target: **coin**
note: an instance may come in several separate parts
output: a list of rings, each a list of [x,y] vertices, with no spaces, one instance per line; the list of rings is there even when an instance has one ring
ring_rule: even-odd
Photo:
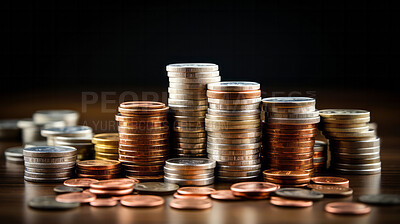
[[[351,188],[338,186],[332,185],[326,185],[314,184],[310,184],[306,186],[312,189],[312,190],[323,194],[327,196],[349,196],[353,194],[353,190]]]
[[[351,109],[325,109],[320,111],[320,116],[326,118],[333,118],[348,119],[361,118],[368,117],[370,116],[370,112],[365,110]]]
[[[39,147],[35,147],[25,148],[23,151],[24,156],[31,157],[65,157],[72,156],[76,155],[77,151],[75,148],[66,146],[37,146]]]
[[[92,140],[93,144],[105,145],[110,146],[114,146],[118,147],[118,142],[119,140],[118,133],[104,133],[95,135],[94,136]]]
[[[269,97],[271,98],[266,98],[262,99],[262,102],[265,104],[273,105],[275,107],[290,108],[303,107],[307,106],[311,106],[315,105],[315,99],[307,97]]]
[[[281,188],[277,190],[276,189],[275,194],[281,197],[294,199],[303,200],[318,200],[322,199],[324,195],[323,194],[318,192],[305,189],[293,188]]]
[[[156,182],[148,182],[146,183],[139,183],[135,185],[135,190],[140,192],[147,193],[159,193],[170,194],[176,191],[179,187],[177,184],[168,183]]]
[[[311,178],[311,180],[313,183],[325,185],[335,185],[344,187],[348,187],[349,185],[349,180],[345,178],[340,177],[336,177],[318,176],[320,177],[315,177]]]
[[[210,103],[218,104],[223,105],[243,105],[254,104],[258,104],[261,102],[261,98],[242,99],[236,100],[229,100],[221,99],[209,98],[208,101]]]
[[[272,196],[270,202],[272,204],[277,206],[290,207],[309,207],[313,205],[313,202],[309,200],[295,200],[284,198]]]
[[[94,201],[90,202],[90,205],[96,207],[112,207],[117,205],[118,203],[118,201],[111,198],[98,198]]]
[[[6,157],[12,157],[19,158],[23,158],[23,152],[24,148],[20,146],[15,146],[17,147],[13,147],[6,149],[4,153]]]
[[[124,195],[131,194],[133,190],[133,188],[121,189],[111,189],[113,190],[106,189],[108,190],[95,188],[91,188],[89,189],[90,193],[92,193],[98,195],[114,195],[119,196]]]
[[[138,184],[139,182],[139,181],[131,179],[125,178],[119,178],[121,179],[116,179],[104,180],[92,183],[90,186],[92,188],[101,189],[105,190],[104,189],[110,190],[111,189],[122,189],[133,188],[137,182]]]
[[[379,194],[375,195],[361,195],[358,200],[361,202],[369,204],[380,205],[399,205],[400,203],[400,195],[394,194]]]
[[[211,63],[177,63],[175,64],[171,64],[167,65],[166,70],[169,72],[184,72],[188,73],[193,72],[210,72],[217,71],[218,69],[218,65]]]
[[[185,169],[189,169],[187,170],[194,169],[208,169],[215,168],[216,164],[215,161],[209,159],[197,158],[192,158],[188,159],[182,158],[173,158],[175,159],[170,159],[166,161],[166,167],[170,168]]]
[[[218,200],[234,201],[241,200],[243,199],[234,195],[233,194],[231,190],[218,190],[214,192],[213,192],[210,194],[211,198]]]
[[[170,207],[178,209],[187,209],[196,210],[203,209],[207,209],[212,207],[212,203],[210,199],[204,199],[202,200],[189,198],[187,199],[180,199],[174,198],[170,203]]]
[[[168,72],[168,77],[177,78],[207,78],[219,76],[219,71],[213,71],[211,72]]]
[[[59,193],[57,194],[62,193],[67,193],[78,192],[82,192],[83,190],[83,188],[73,187],[63,186],[59,186],[54,188],[53,187],[54,192]]]
[[[214,192],[215,192],[215,189],[208,187],[182,187],[177,190],[178,193],[184,195],[209,195]]]
[[[205,178],[199,179],[187,179],[173,178],[165,176],[163,180],[167,183],[173,183],[177,184],[181,186],[201,186],[210,185],[214,183],[214,177]]]
[[[164,204],[164,200],[162,197],[151,195],[128,195],[130,196],[125,196],[121,198],[120,203],[125,206],[130,207],[155,207]]]
[[[90,187],[91,184],[94,183],[98,182],[98,180],[89,178],[78,178],[74,179],[70,179],[65,181],[64,184],[65,186],[72,187]]]
[[[112,161],[94,160],[87,160],[83,161],[79,161],[77,164],[77,167],[81,169],[96,170],[102,170],[111,169],[115,169],[120,167],[120,162],[116,161]]]
[[[75,208],[80,206],[80,203],[76,202],[72,203],[68,203],[60,202],[56,201],[55,197],[53,196],[39,196],[32,199],[28,202],[29,207],[36,209],[47,210],[65,210]]]
[[[274,191],[278,189],[279,188],[278,185],[272,183],[260,182],[241,182],[243,183],[238,183],[234,184],[230,187],[231,191],[235,192],[244,193],[269,193]]]
[[[360,215],[370,213],[371,209],[370,207],[366,205],[361,203],[349,202],[332,202],[325,205],[325,211],[330,213],[339,214],[345,214]]]
[[[206,199],[210,199],[209,198],[208,196],[198,195],[186,195],[178,194],[176,191],[173,196],[174,198],[181,199],[187,199],[189,198],[202,200]]]
[[[76,202],[81,203],[88,203],[92,201],[96,200],[96,195],[86,192],[72,192],[74,193],[69,193],[63,194],[56,196],[56,200],[57,202],[70,203]]]
[[[233,100],[239,100],[246,99],[257,98],[261,97],[261,91],[259,90],[253,90],[238,92],[227,92],[221,91],[207,90],[207,97],[212,98],[218,99]]]

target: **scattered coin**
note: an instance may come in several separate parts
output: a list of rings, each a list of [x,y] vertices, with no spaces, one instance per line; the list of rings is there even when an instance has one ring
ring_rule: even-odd
[[[349,202],[331,202],[333,203],[328,203],[325,207],[325,211],[330,213],[339,214],[345,214],[360,215],[370,213],[371,209],[370,207],[366,205],[361,203]]]
[[[54,192],[61,194],[61,193],[65,193],[82,192],[83,190],[83,188],[75,187],[62,186],[58,186],[54,188],[53,187]]]
[[[133,188],[137,182],[138,183],[140,182],[137,180],[125,178],[119,178],[121,179],[117,179],[103,180],[91,183],[90,186],[92,188],[106,190],[115,190],[122,189]]]
[[[90,187],[91,184],[98,182],[98,180],[90,178],[77,178],[75,179],[71,179],[64,181],[64,185],[70,187],[83,187],[85,188]]]
[[[279,197],[271,196],[270,203],[277,206],[288,207],[309,207],[313,205],[313,201],[309,200],[296,200],[284,198]]]
[[[154,194],[171,194],[175,192],[176,192],[179,187],[177,184],[168,183],[158,182],[146,182],[144,183],[139,183],[135,185],[135,190],[141,193]]]
[[[334,177],[322,176],[318,176],[320,177],[315,177],[311,178],[311,181],[316,184],[329,185],[335,185],[345,187],[349,187],[349,180],[345,178],[339,177]]]
[[[202,200],[189,198],[187,199],[178,199],[174,198],[170,203],[170,207],[178,209],[183,209],[196,210],[207,209],[212,207],[212,201],[209,199],[204,199]]]
[[[183,188],[180,188],[176,191],[180,194],[187,195],[209,195],[217,190],[214,189],[209,187],[181,187]]]
[[[56,201],[66,203],[78,202],[79,203],[88,203],[93,201],[96,200],[96,195],[91,193],[85,192],[76,192],[72,193],[69,193],[63,194],[56,196]]]
[[[37,209],[46,210],[65,210],[75,208],[80,206],[80,203],[76,202],[69,203],[61,202],[56,201],[55,197],[53,196],[39,196],[32,199],[28,202],[29,207]]]
[[[176,192],[173,195],[174,198],[183,199],[191,198],[196,199],[207,199],[210,197],[203,195],[186,195],[180,194]]]
[[[130,196],[125,196],[121,198],[120,203],[125,206],[130,207],[155,207],[164,204],[164,200],[162,197],[150,195],[128,195]]]
[[[319,192],[325,195],[326,196],[349,196],[353,194],[353,190],[350,188],[333,185],[324,185],[314,184],[310,184],[306,186],[312,189],[312,191]]]
[[[242,198],[234,195],[233,194],[231,190],[218,190],[216,191],[211,193],[211,198],[219,200],[230,200],[228,201],[233,200],[231,201],[238,200],[242,200]]]
[[[362,195],[359,197],[359,201],[365,203],[369,204],[382,205],[399,205],[400,203],[400,195],[392,194],[378,194],[376,195]]]
[[[318,192],[305,189],[295,188],[282,188],[275,191],[275,194],[281,197],[293,199],[302,200],[319,200],[323,198],[324,194]]]
[[[117,200],[110,198],[98,198],[95,200],[90,202],[90,205],[96,207],[112,207],[117,205],[118,204],[118,200]]]

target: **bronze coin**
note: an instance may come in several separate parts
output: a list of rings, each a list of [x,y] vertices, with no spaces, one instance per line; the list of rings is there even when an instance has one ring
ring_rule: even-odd
[[[77,176],[81,178],[89,178],[101,180],[110,179],[112,179],[120,177],[120,174],[107,174],[103,175],[99,174],[93,175],[87,174],[83,174],[77,173]]]
[[[360,203],[350,202],[333,202],[326,204],[325,209],[326,212],[337,214],[345,214],[360,215],[370,213],[371,209],[368,205]]]
[[[91,170],[81,169],[77,169],[76,172],[80,174],[97,175],[116,175],[120,173],[121,171],[121,169],[117,169],[101,170]]]
[[[120,167],[120,162],[116,161],[112,161],[96,160],[83,160],[85,161],[81,161],[77,162],[77,167],[80,168],[90,170],[102,170],[111,169],[115,169]]]
[[[166,115],[158,116],[151,116],[147,115],[137,116],[131,116],[115,115],[116,121],[121,122],[135,122],[139,121],[148,122],[167,122],[167,117]]]
[[[128,195],[130,196],[125,196],[120,199],[120,203],[125,206],[130,207],[154,207],[162,205],[165,202],[163,198],[158,196],[150,195]]]
[[[313,202],[308,200],[295,200],[278,197],[272,196],[270,202],[272,204],[277,206],[290,207],[309,207],[313,205]]]
[[[247,99],[256,98],[261,97],[261,91],[259,90],[253,90],[238,92],[228,92],[211,90],[207,90],[207,97],[208,97],[216,99],[227,99],[231,100],[236,99],[234,100]]]
[[[207,209],[212,207],[212,203],[210,199],[203,199],[203,200],[188,198],[190,199],[178,199],[174,198],[170,203],[170,207],[178,209],[191,209],[196,210],[203,209]]]
[[[118,200],[117,200],[110,198],[97,198],[97,199],[91,202],[90,203],[91,206],[98,207],[112,207],[117,205],[118,204]]]
[[[291,185],[308,184],[310,182],[310,178],[298,179],[283,179],[269,178],[265,178],[263,179],[267,182],[269,182],[282,185]]]
[[[231,190],[218,190],[210,194],[211,198],[219,200],[242,200],[242,198],[234,195],[233,194]]]
[[[169,145],[168,144],[156,145],[132,145],[120,144],[119,147],[119,149],[128,150],[138,151],[139,150],[145,150],[149,151],[156,150],[164,150],[169,149]]]
[[[262,172],[264,175],[269,177],[283,179],[300,179],[309,178],[310,176],[310,174],[304,171],[298,171],[280,170],[266,170]]]
[[[273,129],[290,130],[298,130],[311,129],[315,129],[316,127],[316,125],[315,124],[303,125],[295,125],[277,124],[267,124],[266,127],[269,128]]]
[[[82,203],[88,203],[93,201],[96,200],[96,195],[86,192],[72,192],[74,193],[69,193],[63,194],[56,196],[56,201],[60,202],[69,203],[77,202]]]
[[[255,192],[251,193],[245,193],[232,191],[232,194],[235,196],[248,199],[255,200],[259,200],[266,199],[270,197],[270,193],[253,193]]]
[[[339,177],[338,177],[320,176],[319,177],[315,177],[311,178],[311,181],[316,184],[329,185],[335,185],[345,187],[349,187],[349,180],[345,178]]]
[[[91,184],[94,183],[98,182],[98,180],[89,178],[77,178],[73,179],[69,179],[65,181],[64,180],[64,185],[70,187],[90,187]]]
[[[132,193],[133,189],[133,186],[132,188],[112,190],[107,189],[106,191],[105,189],[91,188],[89,190],[90,192],[97,195],[126,195]]]
[[[91,184],[90,187],[93,188],[107,190],[113,189],[112,190],[122,189],[133,188],[137,182],[138,183],[140,182],[137,180],[125,178],[118,178],[120,179],[116,179],[102,180]]]
[[[234,184],[230,187],[231,191],[235,192],[246,193],[269,193],[274,191],[278,189],[280,187],[276,185],[277,184],[262,182],[241,182],[243,183],[238,183]]]
[[[144,166],[139,165],[123,164],[123,166],[125,169],[125,170],[141,172],[141,171],[146,172],[154,171],[155,172],[159,171],[163,171],[163,165],[142,165]]]
[[[189,198],[202,200],[207,199],[209,199],[209,197],[204,195],[186,195],[180,194],[176,192],[173,195],[174,198],[182,199],[186,199]]]
[[[209,195],[214,192],[215,192],[215,189],[208,187],[183,187],[181,188],[180,188],[176,191],[180,194],[187,195]]]

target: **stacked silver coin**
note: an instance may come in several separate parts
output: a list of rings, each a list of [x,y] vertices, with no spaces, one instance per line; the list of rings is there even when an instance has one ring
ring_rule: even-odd
[[[33,115],[33,119],[35,123],[47,123],[57,121],[64,121],[66,124],[66,126],[76,126],[78,123],[79,117],[79,113],[75,111],[71,110],[38,110],[40,111],[36,111]]]
[[[173,126],[173,140],[174,144],[172,150],[177,157],[206,157],[206,136],[204,120],[208,106],[206,92],[207,88],[207,84],[221,81],[218,69],[218,65],[210,63],[183,63],[181,64],[171,64],[166,67],[169,79],[169,86],[168,90],[169,94],[168,103],[172,114]]]
[[[173,183],[177,184],[181,186],[189,186],[187,185],[196,186],[200,186],[209,185],[214,183],[214,169],[216,166],[216,161],[204,158],[174,158],[166,161],[166,164],[164,168],[164,179],[166,183]]]
[[[68,146],[73,147],[77,149],[77,160],[89,160],[94,159],[94,145],[92,142],[92,138],[90,137],[80,137],[60,136],[56,136],[54,139],[54,145],[59,146]]]
[[[38,182],[59,182],[64,181],[72,177],[74,173],[74,169],[76,161],[76,155],[77,151],[75,148],[66,146],[44,146],[40,147],[35,147],[25,148],[23,151],[25,168],[24,177],[25,181]]]
[[[377,137],[376,130],[370,128],[369,122],[370,120],[370,112],[365,110],[351,109],[328,109],[319,111],[322,121],[322,130],[325,137],[329,139],[329,147],[331,154],[331,167],[336,171],[346,174],[376,174],[381,172],[380,147],[380,139]]]
[[[44,138],[40,133],[42,129],[57,127],[65,127],[66,123],[63,121],[51,121],[43,123],[38,123],[33,121],[33,119],[23,119],[17,122],[17,124],[20,129],[22,129],[22,140],[25,144],[26,143],[37,141],[45,140],[45,136]]]
[[[313,170],[314,174],[318,174],[323,172],[326,170],[327,166],[327,143],[322,141],[316,140],[314,144],[313,165]]]
[[[13,119],[9,119],[11,120],[0,120],[0,139],[16,139],[20,138],[21,134],[21,131],[17,124],[19,120]]]
[[[55,139],[57,136],[72,137],[81,137],[92,138],[93,136],[92,128],[91,128],[87,126],[67,126],[69,127],[54,128],[50,128],[42,129],[41,131],[41,135],[45,137],[47,137],[47,141],[48,145],[55,145]]]
[[[261,129],[260,112],[259,107],[261,100],[261,95],[260,84],[253,82],[220,82],[218,83],[209,84],[207,93],[209,106],[205,121],[207,134],[207,146],[208,158],[212,159],[217,161],[217,177],[222,181],[228,181],[235,182],[252,180],[259,176],[261,167],[260,163]]]
[[[34,147],[43,146],[48,146],[47,141],[35,141],[27,143],[24,144],[24,148]]]
[[[7,161],[18,162],[22,162],[24,161],[23,152],[23,147],[19,146],[15,146],[17,147],[12,147],[5,150],[4,154]]]

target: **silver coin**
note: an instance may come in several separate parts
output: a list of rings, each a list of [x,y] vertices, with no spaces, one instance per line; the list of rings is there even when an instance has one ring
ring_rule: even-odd
[[[261,143],[257,143],[239,144],[219,144],[208,142],[207,145],[207,149],[214,150],[239,150],[254,149],[258,149],[261,145]]]
[[[200,90],[206,90],[207,88],[207,84],[205,83],[181,83],[171,82],[170,84],[169,82],[169,87],[174,88],[183,89]]]
[[[76,202],[77,203],[66,203],[58,202],[55,200],[55,196],[39,196],[32,199],[28,202],[29,207],[36,209],[45,210],[66,210],[76,208],[80,206],[80,203]]]
[[[235,132],[220,132],[222,131],[217,132],[213,132],[211,131],[207,132],[208,137],[225,138],[233,139],[240,138],[253,138],[258,137],[262,135],[259,129],[244,129],[242,130],[235,130]]]
[[[304,124],[316,124],[320,122],[320,117],[318,116],[319,117],[307,118],[266,118],[266,121],[271,124],[285,124],[289,125]]]
[[[208,108],[208,114],[213,115],[233,116],[248,115],[258,115],[260,114],[260,110],[259,109],[245,110],[239,111],[223,110],[219,110]]]
[[[208,105],[208,101],[206,100],[183,100],[173,99],[169,98],[168,100],[168,104],[177,105],[195,106]]]
[[[208,105],[210,109],[223,110],[231,110],[235,111],[246,110],[250,110],[259,109],[259,104],[253,104],[239,105],[235,105],[217,104],[209,102],[209,105]]]
[[[71,172],[63,173],[59,172],[55,173],[34,173],[26,171],[25,170],[24,175],[25,177],[36,178],[68,178],[73,176],[73,173]]]
[[[362,175],[378,174],[381,173],[381,168],[373,169],[358,170],[348,169],[335,168],[335,170],[341,173],[345,174]]]
[[[207,121],[206,120],[205,129],[207,131],[225,131],[227,132],[231,130],[243,129],[247,129],[260,128],[261,126],[261,121],[260,123],[252,124],[234,125],[223,125],[225,124],[218,125],[211,123],[211,124]]]
[[[246,171],[223,171],[221,170],[217,172],[218,177],[219,176],[228,177],[247,177],[252,176],[250,177],[258,176],[260,174],[260,170]]]
[[[281,188],[275,191],[275,193],[279,196],[292,199],[301,200],[319,200],[323,198],[325,196],[322,193],[305,189],[295,188]]]
[[[226,105],[240,105],[255,104],[259,105],[261,101],[261,98],[242,99],[236,100],[218,99],[213,98],[208,98],[208,102],[210,103]]]
[[[198,83],[205,84],[219,82],[221,81],[221,77],[219,76],[215,77],[205,78],[190,78],[192,79],[184,78],[171,78],[170,76],[169,81],[171,83]]]
[[[365,110],[353,109],[323,109],[325,110],[321,110],[320,113],[321,117],[328,118],[336,118],[349,119],[365,117],[370,117],[370,112]]]
[[[213,71],[211,72],[168,72],[167,75],[168,77],[175,78],[208,78],[215,77],[219,76],[219,71]]]
[[[208,85],[208,89],[210,90],[225,91],[240,91],[255,90],[259,90],[260,88],[260,84],[255,82],[239,81],[225,81],[223,82],[213,83]]]
[[[274,107],[270,105],[262,105],[262,111],[263,109],[264,113],[266,112],[283,113],[308,113],[313,112],[316,110],[315,106],[311,106],[292,108],[286,108]]]
[[[338,168],[353,170],[364,170],[377,169],[381,168],[381,162],[377,162],[379,163],[365,164],[349,164],[335,163],[334,166]]]
[[[315,100],[314,98],[304,97],[268,97],[270,98],[266,98],[262,99],[262,102],[266,104],[272,104],[281,106],[285,106],[287,105],[290,107],[299,107],[306,106],[315,105]]]
[[[137,183],[135,186],[135,190],[144,193],[149,193],[147,194],[156,193],[164,193],[166,194],[173,193],[180,187],[176,184],[171,183],[153,182],[146,182],[144,183]]]
[[[358,124],[368,123],[370,121],[370,117],[359,118],[351,119],[341,119],[327,118],[321,117],[321,120],[326,123],[335,124],[353,124],[360,123]]]
[[[189,175],[206,174],[210,173],[214,173],[214,168],[206,169],[193,169],[189,170],[185,169],[178,169],[174,168],[164,167],[164,172],[167,172],[171,174]]]
[[[201,179],[190,179],[192,180],[184,179],[180,179],[174,178],[164,177],[164,181],[167,183],[173,183],[177,184],[181,186],[203,186],[210,185],[214,183],[214,177],[207,178]]]
[[[47,141],[33,141],[35,142],[31,142],[25,143],[24,148],[36,147],[41,146],[48,146],[47,143]]]
[[[5,157],[7,161],[16,162],[20,163],[21,161],[21,163],[24,162],[23,156],[22,158],[20,157],[6,156]]]
[[[378,158],[380,155],[380,153],[379,152],[369,153],[342,153],[334,152],[333,154],[336,158],[345,159],[353,159],[357,160],[368,159]]]
[[[24,159],[25,162],[30,163],[57,163],[72,162],[76,161],[76,156],[64,157],[31,157],[25,156]]]
[[[335,152],[342,153],[352,153],[356,154],[361,153],[379,153],[380,151],[380,146],[376,146],[378,147],[363,148],[351,149],[345,148],[331,147],[331,150]]]
[[[223,161],[237,161],[250,160],[254,160],[259,158],[261,157],[257,154],[253,155],[242,155],[238,156],[234,155],[224,155],[208,154],[208,158],[212,159],[218,162]]]
[[[65,157],[72,156],[76,155],[77,151],[77,149],[72,147],[64,146],[37,146],[39,147],[35,147],[25,148],[23,151],[24,156],[31,157]]]
[[[208,169],[215,168],[216,166],[216,162],[212,160],[204,158],[174,158],[172,159],[168,159],[165,166],[169,168],[182,169]]]
[[[204,94],[169,94],[169,98],[173,99],[188,100],[203,100],[207,99],[207,96]]]
[[[75,161],[71,162],[57,163],[30,163],[25,161],[24,163],[26,167],[35,168],[68,168],[73,167],[75,165]]]
[[[360,201],[367,204],[384,205],[399,205],[400,203],[400,195],[396,194],[378,194],[376,195],[362,195],[359,197],[359,201]]]
[[[243,166],[245,165],[238,166],[235,166],[219,165],[218,168],[219,171],[237,171],[239,172],[244,171],[248,171],[259,170],[261,168],[261,164],[258,164],[254,165]]]
[[[70,179],[70,177],[54,178],[41,178],[24,176],[24,180],[31,182],[45,183],[48,182],[62,182],[68,179]]]
[[[253,138],[237,139],[221,138],[217,138],[209,136],[208,139],[207,137],[208,142],[212,143],[223,144],[242,144],[255,143],[260,142],[260,138],[259,137]]]
[[[83,192],[83,188],[74,187],[62,186],[58,186],[53,188],[53,191],[59,194],[64,193]]]
[[[316,111],[305,113],[283,113],[267,112],[266,115],[267,117],[272,118],[314,118],[319,116],[319,113],[317,109]]]
[[[207,105],[195,106],[179,105],[175,105],[169,104],[169,106],[171,109],[172,110],[189,111],[203,111],[207,110],[208,106]]]
[[[218,65],[211,63],[177,63],[173,64],[170,64],[166,66],[166,70],[169,72],[210,72],[217,71],[218,69]]]
[[[4,155],[5,153],[5,156],[23,158],[23,147],[19,146],[15,146],[17,147],[12,147],[5,150]]]
[[[259,149],[247,150],[215,150],[207,149],[207,152],[211,155],[227,155],[236,156],[249,155],[253,155],[259,153],[260,151]]]
[[[48,128],[41,130],[41,134],[44,136],[48,137],[49,136],[54,136],[62,134],[81,134],[84,136],[85,136],[84,134],[92,134],[92,128],[91,128],[87,126],[70,126],[66,127],[60,127]]]
[[[191,90],[183,89],[173,88],[169,87],[168,89],[168,93],[173,94],[206,94],[206,90],[201,89]]]
[[[36,173],[55,173],[59,172],[63,173],[68,172],[73,172],[75,168],[73,165],[72,167],[62,168],[39,168],[25,167],[25,170],[29,172]]]
[[[78,137],[62,136],[58,136],[54,138],[55,143],[58,144],[92,144],[92,138],[90,137]]]
[[[206,114],[206,118],[210,120],[230,121],[234,121],[251,120],[260,120],[260,116],[259,114],[251,115],[232,116],[226,116]]]
[[[193,179],[202,179],[214,177],[214,173],[197,174],[193,174],[187,175],[171,173],[165,172],[164,175],[164,177],[178,179],[192,180]]]
[[[221,166],[221,165],[228,166],[248,166],[260,164],[260,159],[254,159],[256,160],[251,160],[235,161],[218,161],[218,165]]]

